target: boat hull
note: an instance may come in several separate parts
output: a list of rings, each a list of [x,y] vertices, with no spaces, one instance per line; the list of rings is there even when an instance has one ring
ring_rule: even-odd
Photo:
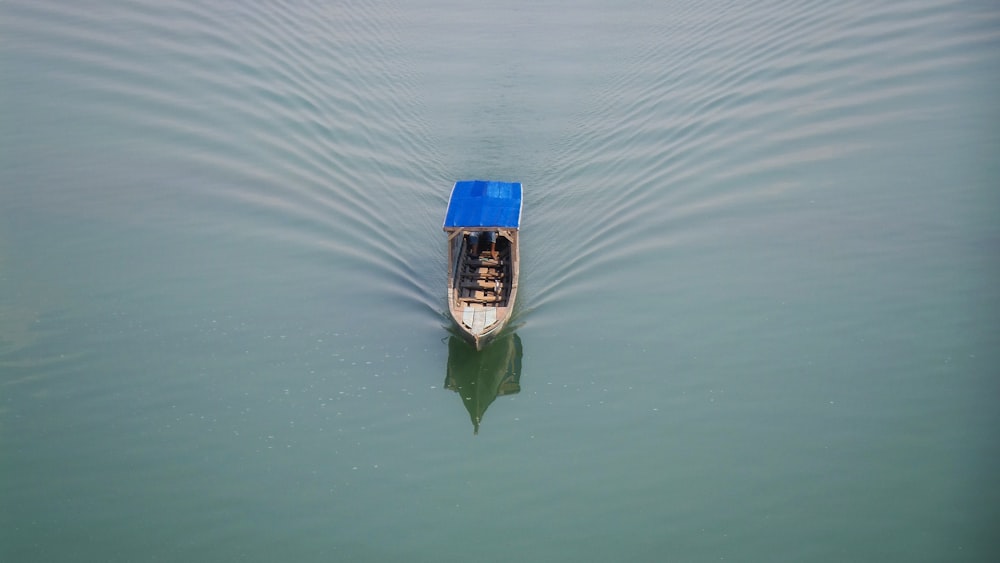
[[[459,334],[480,351],[502,333],[511,316],[516,298],[519,270],[518,239],[516,230],[506,229],[497,230],[495,247],[476,248],[470,241],[471,231],[459,229],[449,234],[449,276],[448,297],[450,313]]]

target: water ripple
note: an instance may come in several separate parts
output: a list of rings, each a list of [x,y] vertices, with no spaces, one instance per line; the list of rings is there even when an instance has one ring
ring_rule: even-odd
[[[997,28],[984,21],[996,21],[996,9],[974,18],[951,2],[781,3],[735,5],[710,2],[682,3],[668,20],[647,24],[660,33],[650,35],[582,115],[576,133],[560,150],[547,181],[566,187],[533,211],[554,223],[540,235],[557,240],[566,215],[587,228],[574,230],[574,242],[583,250],[568,261],[554,259],[566,250],[553,244],[540,247],[529,268],[558,263],[537,279],[531,296],[536,307],[571,296],[573,280],[592,279],[610,265],[634,263],[637,256],[662,256],[673,245],[718,232],[709,225],[723,217],[740,217],[739,207],[757,208],[756,221],[762,204],[781,202],[806,187],[796,180],[796,170],[820,162],[840,162],[871,148],[880,128],[957,110],[949,92],[948,76],[984,64],[985,45],[997,44]],[[923,104],[926,113],[916,115],[908,108]]]
[[[389,282],[388,293],[402,295],[429,315],[440,314],[444,261],[439,226],[450,184],[459,177],[498,174],[526,182],[524,296],[531,311],[563,302],[609,267],[626,267],[642,256],[662,260],[672,247],[718,236],[722,216],[738,225],[742,208],[773,209],[808,187],[799,177],[804,166],[845,162],[872,147],[881,129],[958,112],[964,95],[951,77],[993,69],[991,54],[1000,43],[997,8],[944,1],[826,3],[771,1],[744,5],[709,0],[674,2],[655,10],[639,4],[610,9],[597,5],[582,7],[564,25],[578,41],[542,55],[541,42],[557,23],[547,9],[530,7],[531,23],[509,7],[497,7],[489,14],[516,22],[506,34],[463,32],[442,40],[443,28],[419,9],[370,0],[339,3],[273,2],[261,4],[125,1],[114,3],[5,2],[0,31],[6,48],[46,72],[33,77],[63,94],[39,102],[107,133],[92,140],[139,139],[106,148],[180,173],[169,195],[194,220],[329,253],[335,262]],[[489,130],[462,148],[468,129],[459,135],[439,123],[422,98],[429,72],[440,72],[456,84],[486,78],[491,95],[468,128]],[[560,97],[533,82],[550,72],[581,100],[563,137],[546,128],[559,125]],[[588,26],[616,39],[587,65],[559,64],[585,43]],[[122,192],[120,200],[135,216],[152,216],[142,197]],[[451,91],[455,103],[473,104],[482,87]]]
[[[5,8],[5,30],[32,30],[12,35],[15,48],[55,71],[48,78],[74,94],[78,113],[106,128],[143,138],[146,152],[209,176],[195,188],[184,188],[176,195],[188,199],[191,212],[204,214],[204,222],[222,222],[256,234],[325,249],[350,260],[358,260],[375,275],[396,279],[417,302],[432,302],[417,262],[430,256],[400,257],[395,240],[402,216],[438,197],[429,186],[412,179],[440,176],[424,153],[429,135],[427,125],[420,120],[410,67],[400,64],[402,45],[392,40],[399,25],[393,11],[374,1],[331,6],[320,3],[256,6],[208,3],[122,2],[110,5],[24,3]]]

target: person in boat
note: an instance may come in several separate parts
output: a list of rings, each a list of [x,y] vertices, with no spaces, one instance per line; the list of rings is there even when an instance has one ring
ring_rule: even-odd
[[[482,238],[483,242],[488,242],[490,246],[490,255],[493,260],[497,260],[496,245],[496,239],[497,233],[494,231],[484,231],[480,232],[473,232],[469,234],[469,242],[470,252],[472,256],[477,257],[479,256],[479,242]]]

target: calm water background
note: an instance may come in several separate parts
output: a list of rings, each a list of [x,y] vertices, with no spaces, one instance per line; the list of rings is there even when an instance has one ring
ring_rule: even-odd
[[[18,561],[996,561],[1000,526],[1000,414],[1000,6],[991,1],[714,1],[312,2],[50,1],[0,1],[0,560]],[[521,343],[520,392],[495,398],[475,436],[462,394],[448,388],[449,336],[444,297],[443,211],[453,181],[464,178],[519,180],[525,184],[522,283],[515,331]]]

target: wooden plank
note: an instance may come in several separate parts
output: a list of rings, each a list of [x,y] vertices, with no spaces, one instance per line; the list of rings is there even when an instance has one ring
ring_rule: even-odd
[[[473,318],[473,323],[471,327],[473,334],[480,334],[484,331],[485,325],[485,320],[484,309],[479,309],[475,311]]]
[[[472,275],[481,276],[502,276],[506,273],[502,270],[482,268],[481,269],[471,268],[467,268],[462,271],[458,273],[463,276],[474,276]]]
[[[503,285],[490,284],[468,283],[464,283],[460,285],[463,289],[486,290],[493,292],[502,291]]]
[[[459,299],[461,302],[472,303],[496,303],[504,300],[502,296],[491,296],[489,297],[462,297]]]
[[[498,277],[503,275],[503,272],[491,271],[468,270],[460,272],[460,275],[465,276],[478,276],[476,277],[484,276],[482,277],[489,276]]]

